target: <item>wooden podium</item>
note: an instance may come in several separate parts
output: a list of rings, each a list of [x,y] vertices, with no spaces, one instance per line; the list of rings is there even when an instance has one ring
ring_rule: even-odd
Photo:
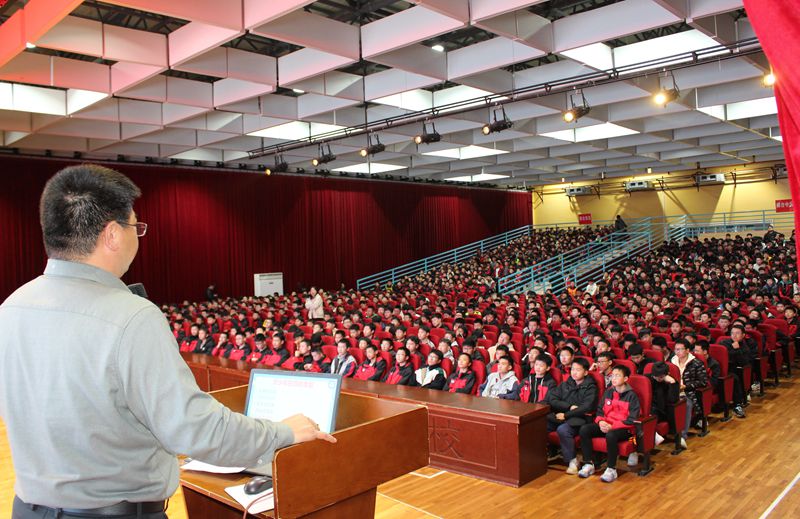
[[[376,488],[380,484],[429,464],[427,409],[421,406],[357,395],[342,393],[340,397],[335,435],[337,444],[317,441],[295,445],[277,451],[273,464],[275,509],[255,517],[305,518],[374,517]],[[180,479],[189,519],[235,518],[242,516],[243,508],[225,492],[224,488],[246,482],[250,476],[245,474],[214,474],[182,470]],[[209,393],[235,412],[243,412],[248,386],[241,386]]]

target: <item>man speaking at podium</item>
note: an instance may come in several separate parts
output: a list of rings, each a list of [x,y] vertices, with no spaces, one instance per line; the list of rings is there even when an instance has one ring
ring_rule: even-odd
[[[132,203],[142,193],[125,175],[98,165],[79,165],[63,169],[47,182],[40,202],[40,218],[48,261],[44,274],[16,290],[0,307],[0,414],[6,425],[16,476],[13,518],[75,517],[166,518],[164,501],[176,491],[179,475],[176,454],[185,454],[212,464],[253,467],[271,462],[275,450],[293,443],[320,439],[335,441],[304,416],[297,415],[280,422],[253,419],[234,413],[200,390],[178,351],[166,321],[156,305],[131,293],[120,280],[137,254],[139,238],[145,236],[147,225],[137,220]]]

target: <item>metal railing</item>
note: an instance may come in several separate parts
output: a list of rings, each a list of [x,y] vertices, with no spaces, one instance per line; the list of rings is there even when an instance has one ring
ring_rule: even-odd
[[[604,238],[510,274],[498,280],[498,291],[502,293],[532,291],[540,293],[550,290],[556,293],[564,291],[570,282],[574,282],[579,289],[590,280],[600,277],[609,268],[623,261],[648,253],[668,241],[681,241],[685,238],[692,238],[713,233],[737,233],[766,230],[771,227],[788,236],[794,228],[794,213],[779,213],[768,210],[718,213],[661,216],[630,220],[630,225],[626,230],[613,233]]]
[[[517,238],[529,236],[535,231],[544,230],[585,227],[576,222],[558,222],[541,225],[529,225],[517,228],[495,236],[446,251],[358,279],[357,286],[358,290],[377,286],[382,287],[388,284],[394,284],[401,280],[436,268],[446,263],[455,264],[469,260],[479,253],[489,251],[500,246],[505,246]],[[613,224],[613,220],[594,221],[592,225],[600,226]]]

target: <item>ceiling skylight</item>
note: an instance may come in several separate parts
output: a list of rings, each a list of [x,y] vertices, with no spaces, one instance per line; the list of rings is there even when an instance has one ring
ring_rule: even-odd
[[[365,163],[333,169],[333,171],[339,172],[376,174],[403,169],[407,169],[405,166],[401,166],[382,163],[372,162],[370,163]]]
[[[476,175],[470,176],[453,177],[445,179],[450,181],[467,182],[476,182],[494,180],[504,178],[509,178],[509,175],[489,174],[480,174]]]
[[[582,142],[638,134],[638,131],[610,123],[605,123],[594,125],[578,128],[540,134],[541,136],[571,142]]]
[[[463,147],[446,149],[438,151],[422,153],[423,155],[434,156],[463,160],[509,153],[508,151],[495,149],[472,145]]]
[[[343,129],[346,127],[335,125],[316,123],[311,123],[300,121],[294,121],[288,123],[248,133],[249,136],[279,139],[289,141],[306,139],[333,131]]]

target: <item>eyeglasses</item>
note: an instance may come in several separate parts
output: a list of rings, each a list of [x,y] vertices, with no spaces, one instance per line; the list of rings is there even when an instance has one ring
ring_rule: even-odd
[[[148,227],[147,223],[141,222],[137,222],[132,224],[127,222],[117,221],[120,225],[128,226],[136,228],[137,236],[141,237],[145,236]]]

